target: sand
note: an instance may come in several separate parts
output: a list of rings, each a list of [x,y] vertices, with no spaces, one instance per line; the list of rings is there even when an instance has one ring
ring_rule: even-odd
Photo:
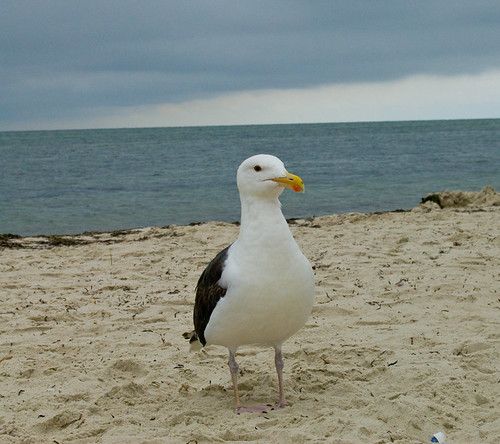
[[[292,221],[292,232],[315,268],[317,287],[315,308],[307,325],[284,345],[286,392],[290,406],[263,414],[234,414],[226,350],[214,346],[192,354],[181,334],[191,329],[194,288],[199,275],[212,256],[235,239],[239,227],[233,224],[215,222],[191,226],[177,226],[71,237],[0,239],[0,443],[137,443],[251,441],[265,442],[400,443],[427,443],[433,433],[444,430],[450,443],[500,442],[499,378],[500,295],[500,206],[471,206],[439,209],[437,203],[427,202],[413,211],[376,214],[344,214]],[[238,355],[241,370],[240,387],[244,403],[273,402],[277,395],[272,350],[246,347]]]

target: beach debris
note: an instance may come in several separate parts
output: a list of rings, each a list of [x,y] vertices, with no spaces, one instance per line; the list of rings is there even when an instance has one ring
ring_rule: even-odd
[[[405,282],[408,282],[408,279],[407,278],[403,278],[401,279],[396,283],[394,285],[399,287],[403,286]]]
[[[421,199],[421,204],[425,204],[427,202],[435,202],[440,208],[477,206],[475,207],[484,206],[500,206],[500,193],[497,193],[494,188],[490,186],[486,186],[481,191],[477,192],[449,191],[444,191],[436,193],[432,193],[427,195]]]
[[[446,438],[446,437],[445,433],[440,431],[440,432],[435,433],[431,438],[430,442],[432,443],[445,444]]]
[[[7,233],[5,234],[0,234],[0,248],[23,248],[22,244],[15,242],[15,240],[20,239],[21,239],[21,236],[13,234]]]

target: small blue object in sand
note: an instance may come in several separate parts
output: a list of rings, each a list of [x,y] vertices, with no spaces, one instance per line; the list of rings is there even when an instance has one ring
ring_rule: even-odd
[[[436,432],[432,437],[430,441],[432,443],[445,444],[446,435],[442,432]]]

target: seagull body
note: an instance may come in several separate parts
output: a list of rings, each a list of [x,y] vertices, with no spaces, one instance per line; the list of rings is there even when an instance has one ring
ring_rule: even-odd
[[[282,343],[304,326],[311,312],[314,299],[314,279],[311,266],[295,241],[281,210],[279,196],[286,187],[301,192],[304,184],[300,178],[287,172],[282,162],[277,157],[261,154],[245,160],[238,169],[237,180],[241,203],[241,222],[239,236],[235,242],[216,256],[203,272],[198,282],[194,312],[195,331],[190,338],[191,345],[222,345],[229,349],[229,363],[235,394],[236,411],[264,411],[266,407],[241,407],[237,385],[238,369],[235,356],[238,346],[249,345],[272,346],[275,350],[275,362],[278,375],[279,391],[278,407],[283,407],[286,403],[284,396],[282,377],[283,363],[281,349]]]

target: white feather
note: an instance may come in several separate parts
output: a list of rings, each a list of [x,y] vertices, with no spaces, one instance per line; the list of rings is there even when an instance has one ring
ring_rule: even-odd
[[[286,171],[281,161],[273,156],[259,155],[246,160],[238,170],[238,183],[242,208],[240,234],[238,238],[229,250],[223,273],[219,284],[227,289],[226,295],[220,299],[205,330],[205,337],[208,344],[217,344],[233,349],[246,344],[279,345],[300,329],[306,322],[311,312],[314,299],[314,279],[311,265],[300,250],[291,233],[287,223],[281,211],[281,206],[278,198],[284,188],[278,184],[265,179],[269,177],[279,177],[285,175]],[[253,170],[253,165],[258,163],[261,168],[260,175]]]

